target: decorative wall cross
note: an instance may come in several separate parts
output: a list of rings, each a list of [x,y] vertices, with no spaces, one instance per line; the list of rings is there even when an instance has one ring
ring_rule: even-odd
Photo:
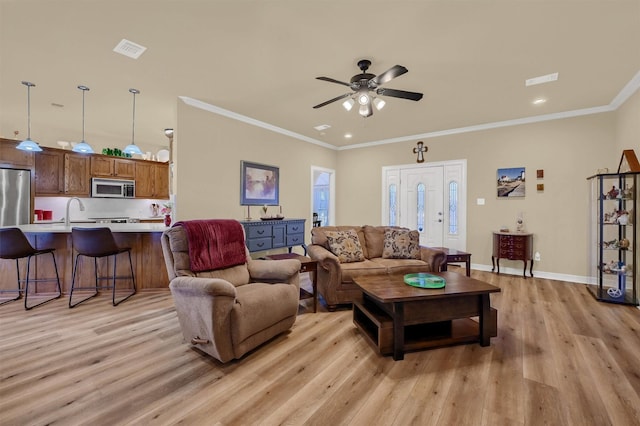
[[[424,146],[423,142],[419,141],[416,148],[413,148],[413,153],[417,153],[417,163],[421,163],[424,162],[424,158],[423,153],[425,153],[428,151],[428,147]]]

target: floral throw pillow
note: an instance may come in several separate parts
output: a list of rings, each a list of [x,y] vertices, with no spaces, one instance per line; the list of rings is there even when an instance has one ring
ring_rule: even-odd
[[[329,231],[325,232],[328,244],[331,252],[338,257],[340,263],[347,263],[364,261],[365,260],[362,248],[357,234],[355,230],[347,230],[345,231]]]
[[[413,231],[396,229],[386,229],[384,236],[384,244],[382,256],[384,258],[415,259],[420,259],[420,254],[419,235],[418,231],[414,230]]]

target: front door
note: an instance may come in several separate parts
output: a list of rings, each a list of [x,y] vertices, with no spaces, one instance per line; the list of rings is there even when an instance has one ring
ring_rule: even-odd
[[[431,167],[409,168],[400,170],[401,193],[400,198],[401,206],[400,225],[412,229],[416,229],[420,234],[420,244],[432,247],[443,247],[444,211],[443,182],[443,166],[433,166]]]

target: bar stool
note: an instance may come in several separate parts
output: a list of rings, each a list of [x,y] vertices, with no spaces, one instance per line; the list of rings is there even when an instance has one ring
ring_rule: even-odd
[[[18,290],[0,290],[0,294],[7,292],[17,292],[17,297],[0,303],[0,305],[20,299],[23,292],[25,296],[24,301],[25,310],[29,310],[35,307],[61,297],[62,292],[58,272],[56,261],[53,248],[41,249],[36,249],[32,247],[24,233],[18,228],[4,228],[0,230],[0,259],[15,259],[16,265]],[[56,278],[45,278],[37,279],[37,270],[36,273],[36,279],[30,280],[30,263],[32,257],[49,253],[52,255]],[[43,301],[32,306],[28,306],[29,282],[52,282],[57,282],[57,288],[58,292],[56,296]],[[20,276],[19,259],[27,257],[27,264],[26,279],[21,280]],[[23,290],[20,285],[21,281],[25,282],[25,286]]]
[[[92,228],[82,228],[72,227],[72,240],[74,249],[77,253],[75,258],[72,278],[72,282],[69,299],[69,309],[97,295],[99,289],[113,289],[112,298],[112,305],[116,306],[136,293],[136,287],[134,274],[131,257],[131,248],[127,247],[119,247],[116,242],[110,229],[106,227]],[[78,272],[78,260],[80,256],[91,257],[94,259],[94,265],[95,287],[76,287],[75,283]],[[111,277],[99,277],[97,259],[112,256],[113,256],[113,273]],[[125,297],[116,302],[116,279],[130,279],[132,282],[132,292]],[[125,252],[128,254],[131,274],[130,276],[117,276],[117,259],[118,255]],[[96,290],[93,294],[75,303],[71,303],[74,290],[91,290]],[[112,285],[106,286],[98,286],[99,280],[112,280]]]

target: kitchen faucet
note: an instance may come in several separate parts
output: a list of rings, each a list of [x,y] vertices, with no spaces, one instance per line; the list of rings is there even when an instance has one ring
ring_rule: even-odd
[[[73,197],[68,200],[66,207],[65,226],[70,226],[70,213],[69,211],[70,205],[73,200],[77,200],[79,205],[80,211],[84,211],[85,209],[84,205],[80,199],[76,197]]]

